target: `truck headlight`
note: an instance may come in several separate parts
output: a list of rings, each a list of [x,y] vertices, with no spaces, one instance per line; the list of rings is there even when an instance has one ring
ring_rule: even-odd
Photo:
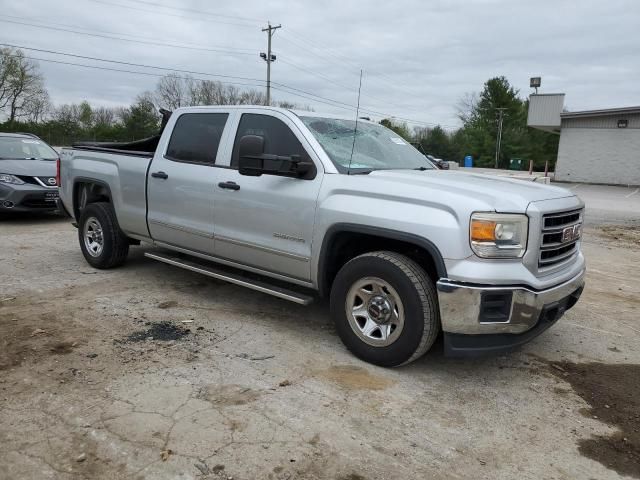
[[[13,175],[9,174],[4,174],[0,173],[0,183],[11,184],[21,185],[25,183],[24,181],[23,181],[19,178]]]
[[[470,230],[470,242],[472,249],[477,256],[484,258],[519,258],[523,256],[526,250],[528,227],[528,216],[521,214],[475,213],[471,215]]]

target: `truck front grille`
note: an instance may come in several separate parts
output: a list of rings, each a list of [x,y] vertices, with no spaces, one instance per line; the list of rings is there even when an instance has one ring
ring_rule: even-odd
[[[539,269],[545,269],[569,260],[578,252],[581,235],[583,211],[583,209],[543,215],[542,224],[542,236],[538,264]]]

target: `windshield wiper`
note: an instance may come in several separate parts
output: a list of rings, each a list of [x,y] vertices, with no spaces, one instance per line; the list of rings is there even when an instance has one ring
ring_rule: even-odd
[[[430,170],[430,168],[422,166],[418,166],[420,167],[413,168],[413,170],[423,171]]]
[[[347,174],[350,175],[366,175],[370,174],[373,170],[358,170],[356,171],[348,171]]]

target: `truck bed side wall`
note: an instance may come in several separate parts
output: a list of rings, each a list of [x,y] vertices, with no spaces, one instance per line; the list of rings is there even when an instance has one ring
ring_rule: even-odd
[[[96,182],[108,187],[119,225],[124,233],[144,237],[149,237],[149,233],[146,220],[146,181],[148,168],[152,159],[145,156],[123,155],[108,153],[68,149],[64,151],[61,160],[62,187],[61,196],[65,206],[70,212],[74,212],[74,185],[83,182]]]

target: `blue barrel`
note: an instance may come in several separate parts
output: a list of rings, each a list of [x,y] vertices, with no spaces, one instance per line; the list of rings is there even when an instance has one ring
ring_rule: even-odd
[[[473,167],[473,157],[469,155],[466,155],[464,159],[464,167],[468,167],[469,168]]]

